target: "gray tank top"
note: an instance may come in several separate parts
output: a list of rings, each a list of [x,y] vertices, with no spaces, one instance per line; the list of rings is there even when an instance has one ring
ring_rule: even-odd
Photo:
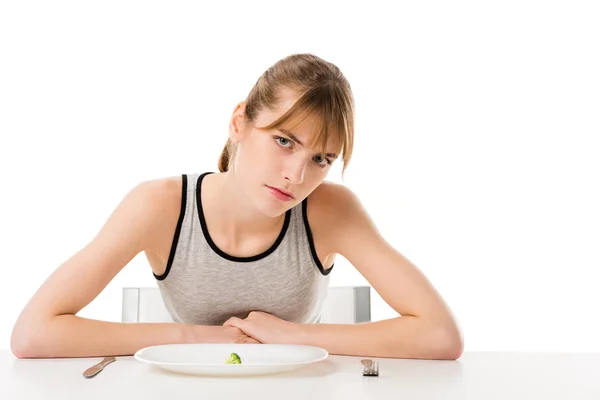
[[[212,240],[206,226],[201,200],[202,179],[209,173],[182,175],[182,197],[180,213],[165,273],[159,276],[154,274],[166,308],[175,322],[203,325],[221,325],[233,315],[244,319],[250,311],[263,311],[288,321],[303,323],[316,323],[320,321],[320,314],[329,284],[329,274],[333,267],[325,270],[317,257],[307,217],[307,200],[287,211],[281,232],[270,248],[259,254],[249,257],[234,257],[220,250]]]

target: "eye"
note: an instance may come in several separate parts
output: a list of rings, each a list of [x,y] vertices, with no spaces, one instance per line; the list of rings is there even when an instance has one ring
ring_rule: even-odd
[[[290,148],[292,143],[289,139],[277,136],[275,138],[278,144],[283,147]]]
[[[313,157],[313,160],[318,164],[322,166],[324,166],[331,165],[331,161],[327,158],[326,158],[321,155],[317,155]]]

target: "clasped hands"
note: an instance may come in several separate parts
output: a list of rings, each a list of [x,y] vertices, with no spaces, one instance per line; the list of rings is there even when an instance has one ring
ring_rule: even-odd
[[[267,313],[259,311],[251,311],[245,319],[234,317],[229,318],[222,326],[234,328],[239,330],[236,341],[240,343],[256,343],[279,344],[298,344],[302,324],[286,321]]]

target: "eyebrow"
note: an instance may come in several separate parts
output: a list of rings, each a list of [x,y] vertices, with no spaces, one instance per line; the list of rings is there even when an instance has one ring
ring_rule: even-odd
[[[291,132],[285,129],[281,128],[277,129],[282,133],[286,135],[293,141],[300,145],[300,146],[304,146],[304,144],[298,139],[296,135],[295,135]],[[337,154],[333,153],[327,153],[326,156],[329,157],[333,158],[337,158]]]

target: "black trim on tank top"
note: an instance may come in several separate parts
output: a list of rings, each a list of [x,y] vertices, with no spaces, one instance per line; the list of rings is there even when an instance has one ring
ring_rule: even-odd
[[[250,262],[259,260],[269,255],[274,252],[283,240],[288,229],[291,217],[291,209],[286,212],[284,223],[279,235],[270,248],[259,254],[253,256],[243,257],[233,256],[222,251],[214,242],[209,234],[203,210],[201,199],[201,188],[203,177],[214,172],[207,172],[202,174],[198,177],[196,189],[196,203],[201,226],[205,239],[213,251],[221,257],[231,261],[240,262]]]
[[[185,214],[187,201],[187,175],[182,173],[182,185],[181,202],[180,211],[176,228],[172,242],[168,262],[165,271],[162,275],[159,276],[153,273],[154,277],[158,280],[164,280],[169,273],[173,262],[176,251]]]
[[[309,225],[307,211],[307,204],[308,198],[305,198],[302,203],[302,215],[305,228],[310,248],[310,251],[313,259],[323,276],[324,275],[328,275],[332,270],[335,264],[332,264],[330,268],[326,270],[319,259],[317,254],[311,230]]]

